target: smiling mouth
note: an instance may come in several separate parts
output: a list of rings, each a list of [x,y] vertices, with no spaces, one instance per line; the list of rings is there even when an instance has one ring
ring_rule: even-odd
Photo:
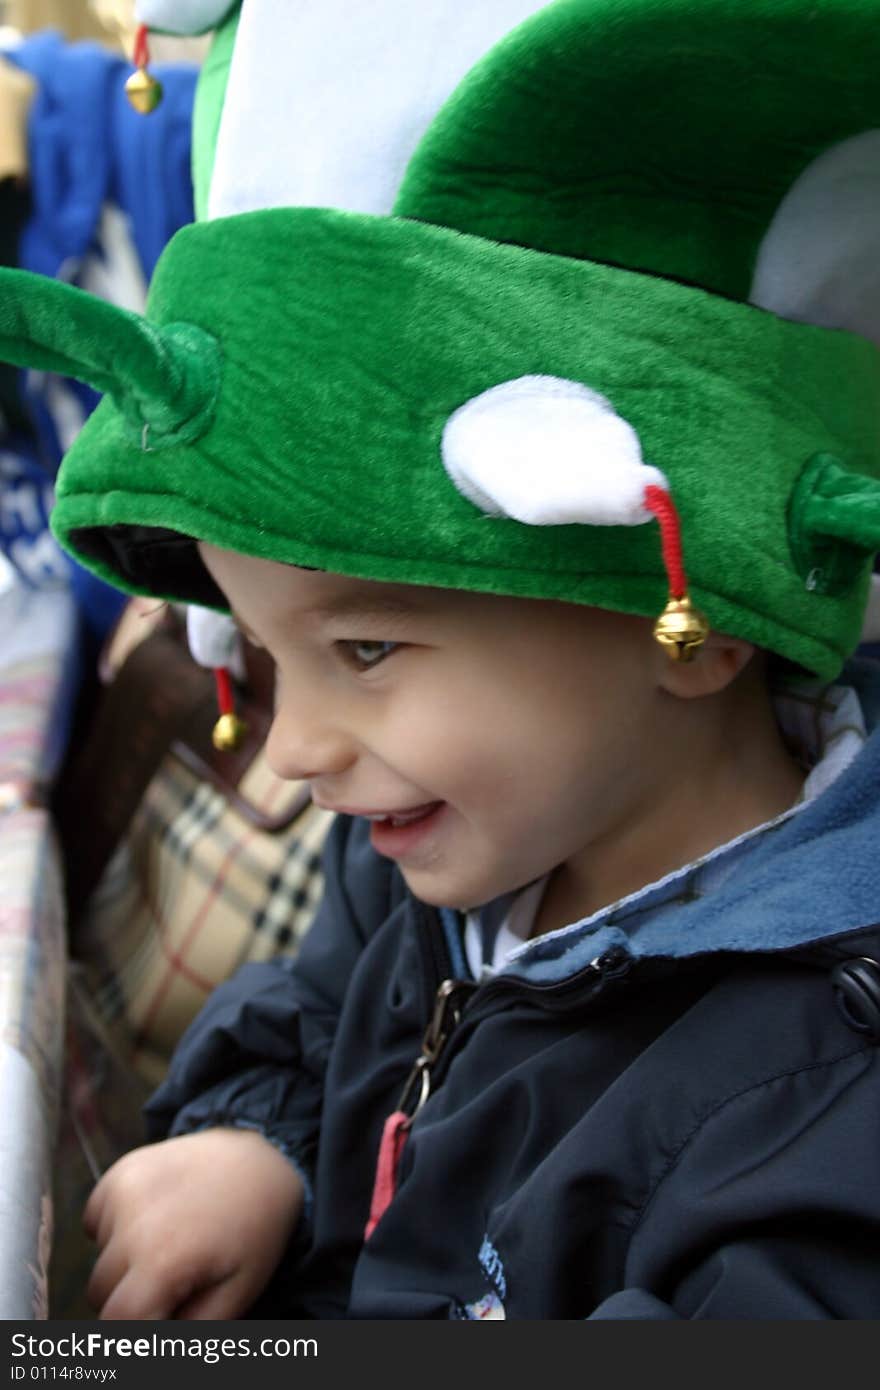
[[[386,824],[394,828],[401,828],[415,823],[428,817],[443,804],[439,800],[406,810],[402,810],[389,813],[363,813],[363,818],[375,824]]]

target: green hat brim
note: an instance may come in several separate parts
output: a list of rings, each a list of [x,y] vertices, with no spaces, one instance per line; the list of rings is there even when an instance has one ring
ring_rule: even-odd
[[[111,400],[102,402],[68,455],[60,475],[52,528],[62,544],[112,583],[174,599],[221,602],[197,560],[192,537],[264,558],[374,579],[581,602],[654,617],[662,609],[667,587],[656,526],[538,526],[486,516],[456,490],[440,463],[442,432],[452,412],[497,384],[537,373],[577,381],[603,394],[638,433],[646,462],[664,471],[677,504],[693,595],[715,627],[747,638],[823,675],[833,675],[857,641],[871,559],[861,555],[842,592],[815,593],[793,559],[788,499],[808,460],[823,452],[866,477],[880,473],[880,357],[872,346],[848,334],[787,323],[758,309],[658,278],[494,242],[412,221],[314,209],[274,209],[185,228],[165,251],[154,277],[147,314],[155,325],[185,321],[220,342],[223,382],[205,432],[185,447],[141,448]]]

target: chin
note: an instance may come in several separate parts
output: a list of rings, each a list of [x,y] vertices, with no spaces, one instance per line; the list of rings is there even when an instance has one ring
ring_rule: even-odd
[[[483,892],[466,890],[461,884],[457,885],[450,883],[445,890],[442,882],[432,881],[433,875],[401,869],[404,879],[409,889],[418,900],[428,906],[439,908],[445,908],[464,913],[470,912],[483,906],[502,893],[504,889],[491,890]]]

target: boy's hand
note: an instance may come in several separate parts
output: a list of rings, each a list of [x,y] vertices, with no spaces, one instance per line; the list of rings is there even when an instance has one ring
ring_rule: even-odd
[[[83,1214],[86,1231],[98,1244],[100,1253],[86,1292],[91,1303],[104,1319],[234,1319],[245,1312],[264,1288],[274,1270],[299,1219],[303,1201],[302,1180],[287,1159],[256,1131],[214,1128],[136,1149],[120,1160],[98,1181]]]

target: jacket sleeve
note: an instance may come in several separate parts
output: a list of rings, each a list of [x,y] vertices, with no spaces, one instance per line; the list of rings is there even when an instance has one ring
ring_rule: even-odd
[[[349,981],[363,949],[402,894],[402,884],[392,865],[371,851],[368,824],[339,816],[328,834],[323,861],[325,880],[324,897],[297,956],[246,964],[234,976],[214,990],[175,1050],[167,1077],[144,1109],[149,1139],[160,1139],[220,1125],[258,1129],[296,1164],[310,1190],[327,1063]]]
[[[630,1246],[627,1286],[606,1297],[589,1315],[593,1320],[667,1319],[762,1320],[875,1319],[880,1315],[880,1185],[876,1180],[880,1135],[880,1055],[876,1045],[852,1048],[833,1058],[772,1079],[730,1099],[696,1129],[668,1167],[638,1221]]]
[[[805,1238],[803,1234],[774,1235],[752,1238],[747,1233],[720,1246],[688,1271],[668,1302],[642,1288],[630,1287],[608,1297],[593,1311],[589,1320],[771,1320],[776,1321],[854,1319],[875,1320],[880,1314],[880,1282],[877,1246],[870,1255],[857,1234],[842,1241],[816,1234]]]

